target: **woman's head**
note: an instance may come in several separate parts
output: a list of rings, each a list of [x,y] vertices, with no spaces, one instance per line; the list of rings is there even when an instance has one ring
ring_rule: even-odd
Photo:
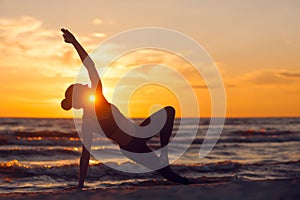
[[[61,107],[65,110],[69,110],[72,108],[78,109],[83,108],[86,106],[84,105],[88,103],[87,102],[86,100],[89,95],[91,89],[86,85],[84,85],[76,83],[77,84],[73,84],[68,87],[65,92],[65,100],[64,98],[61,102]]]

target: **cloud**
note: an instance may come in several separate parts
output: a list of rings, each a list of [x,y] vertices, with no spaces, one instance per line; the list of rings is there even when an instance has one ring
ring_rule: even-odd
[[[249,81],[250,81],[255,84],[279,84],[286,83],[286,80],[285,80],[278,76],[276,72],[268,71],[261,71],[254,73]]]
[[[104,21],[98,18],[95,18],[92,22],[92,24],[97,25],[104,23],[102,22]]]
[[[112,19],[108,20],[105,20],[105,21],[101,19],[97,18],[96,18],[92,20],[92,24],[96,26],[99,25],[104,25],[108,26],[106,25],[110,26],[116,24],[116,21]]]
[[[290,78],[296,78],[300,77],[300,72],[291,72],[285,71],[283,72],[278,72],[278,75],[283,77]]]
[[[94,33],[93,36],[99,38],[107,37],[106,36],[106,34],[104,33]]]
[[[139,50],[131,52],[119,58],[111,64],[111,67],[124,66],[122,67],[129,68],[133,68],[145,65],[152,64],[161,65],[166,66],[176,71],[182,75],[183,76],[190,78],[197,76],[198,79],[200,76],[193,66],[185,60],[178,56],[174,54],[165,51],[154,49],[142,49],[144,50]]]
[[[5,59],[6,63],[11,63],[11,61],[15,61],[21,58],[23,63],[27,61],[41,58],[45,59],[51,56],[57,55],[58,51],[62,45],[57,42],[61,40],[57,37],[59,36],[58,31],[43,29],[41,21],[31,17],[26,16],[17,19],[5,18],[0,18],[0,29],[1,33],[0,38],[0,46],[5,56],[1,57],[1,59]]]
[[[207,85],[193,85],[191,86],[195,89],[207,89]]]
[[[2,100],[8,104],[24,104],[25,102],[18,99],[26,99],[26,101],[34,103],[37,101],[44,102],[49,102],[49,99],[58,99],[63,93],[64,88],[73,81],[77,74],[79,69],[74,66],[79,66],[79,59],[75,57],[75,52],[64,43],[59,30],[48,29],[44,27],[41,20],[28,16],[16,18],[0,18],[0,52],[1,68],[0,91],[4,96]],[[84,41],[88,41],[83,36]]]
[[[284,70],[260,70],[252,72],[251,72],[244,75],[240,77],[235,81],[235,85],[243,84],[248,83],[258,85],[272,86],[277,85],[285,85],[295,83],[297,82],[297,79],[291,79],[293,78],[300,77],[300,73]]]
[[[1,53],[0,57],[1,61],[1,67],[10,70],[14,69],[20,73],[22,73],[26,67],[26,71],[33,71],[36,73],[40,72],[47,76],[57,76],[61,70],[65,77],[63,68],[73,68],[81,65],[80,61],[77,56],[75,51],[70,47],[64,43],[59,30],[48,29],[44,27],[41,20],[28,16],[23,16],[19,18],[0,18],[0,49]],[[89,38],[85,36],[81,36],[79,39],[83,44],[87,50],[93,49],[95,42],[93,42],[93,37]]]
[[[235,88],[237,86],[234,84],[225,84],[225,88]]]
[[[37,29],[41,26],[42,22],[32,17],[26,16],[22,16],[22,17],[18,19],[4,18],[0,18],[0,30],[2,31],[1,36],[1,37],[5,36],[8,38],[13,38],[23,33],[29,32],[33,31]]]

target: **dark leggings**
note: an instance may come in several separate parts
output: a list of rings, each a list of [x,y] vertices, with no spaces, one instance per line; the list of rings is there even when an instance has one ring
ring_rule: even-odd
[[[157,117],[163,113],[165,111],[167,115],[167,118],[163,127],[160,131],[159,134],[160,134],[160,138],[161,148],[165,147],[169,142],[172,133],[174,121],[175,114],[175,110],[172,106],[168,106],[153,114],[142,122],[139,126],[146,126],[150,124],[151,122],[151,118],[153,118]],[[134,138],[132,142],[124,147],[120,147],[123,149],[130,152],[139,153],[146,153],[153,152],[151,156],[152,160],[155,160],[155,162],[160,162],[160,158],[157,157],[155,153],[146,145],[146,142],[154,136],[147,138]],[[188,184],[190,180],[186,178],[181,176],[172,170],[172,168],[168,165],[160,169],[156,170],[160,175],[169,180],[175,182],[183,184]],[[133,160],[142,165],[144,164],[138,161],[140,160],[136,160],[134,156],[127,155],[129,158]]]

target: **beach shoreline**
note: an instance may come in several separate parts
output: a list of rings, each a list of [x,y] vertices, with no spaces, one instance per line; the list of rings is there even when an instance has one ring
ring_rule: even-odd
[[[100,199],[141,199],[184,199],[231,199],[229,200],[238,199],[297,199],[300,195],[300,179],[281,179],[277,180],[247,181],[236,180],[231,182],[195,184],[189,185],[170,185],[148,186],[135,186],[101,189],[94,189],[81,191],[67,190],[60,190],[49,192],[10,193],[4,193],[0,194],[0,197],[7,200],[13,199],[24,200],[30,199],[45,200],[49,199],[54,200],[83,199],[93,200]]]

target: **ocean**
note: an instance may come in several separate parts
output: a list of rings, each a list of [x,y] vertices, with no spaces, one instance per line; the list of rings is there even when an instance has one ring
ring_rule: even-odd
[[[184,135],[197,126],[198,130],[197,135],[188,149],[181,157],[172,164],[172,168],[180,174],[187,177],[204,180],[208,182],[219,182],[235,180],[245,181],[250,180],[285,179],[300,178],[300,118],[230,118],[226,119],[222,133],[217,143],[209,154],[205,158],[199,159],[199,151],[210,120],[202,117],[199,125],[193,124],[193,119],[183,119],[184,132],[177,133],[179,119],[175,119],[173,134],[180,134],[182,140],[188,139],[189,134]],[[0,118],[0,193],[19,192],[31,192],[60,190],[77,185],[78,165],[81,152],[81,141],[77,134],[73,119],[12,118]],[[154,172],[142,173],[126,173],[107,167],[114,165],[121,169],[133,169],[137,167],[136,163],[120,158],[117,153],[118,149],[108,145],[99,147],[99,151],[105,152],[105,157],[102,161],[92,157],[85,185],[88,189],[143,185],[172,184],[164,179]],[[150,141],[150,146],[159,146],[159,138],[155,137]],[[134,119],[139,123],[142,119]]]

